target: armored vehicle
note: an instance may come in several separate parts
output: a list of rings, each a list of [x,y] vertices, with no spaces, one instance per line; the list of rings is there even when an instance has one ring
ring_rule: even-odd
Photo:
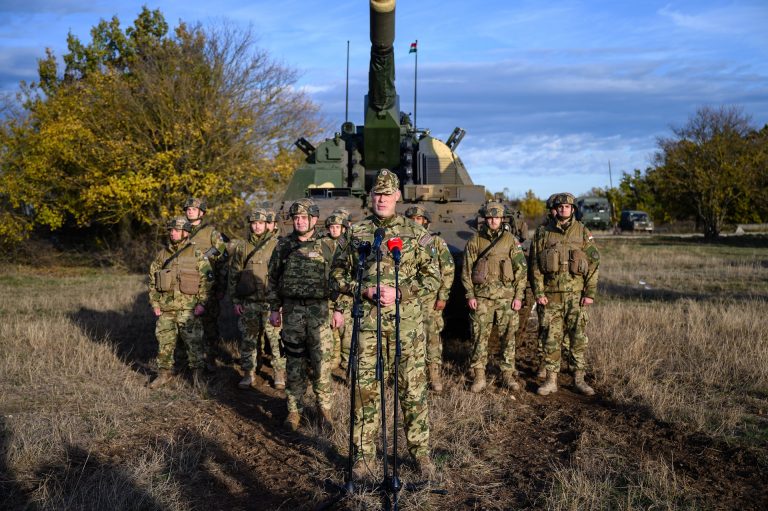
[[[577,208],[576,217],[589,228],[606,230],[611,226],[611,207],[607,198],[603,197],[598,197],[590,196],[588,197],[581,197],[577,199]]]
[[[646,212],[637,210],[622,210],[619,225],[622,231],[636,231],[645,232],[650,234],[653,232],[654,226],[653,222],[650,217]]]
[[[292,201],[305,197],[312,197],[319,206],[322,220],[336,208],[346,208],[354,223],[369,214],[368,195],[376,175],[382,167],[394,171],[400,179],[403,201],[397,208],[401,214],[413,203],[420,203],[431,216],[431,231],[440,232],[454,254],[459,256],[472,233],[477,211],[485,199],[485,187],[474,184],[456,150],[466,131],[457,127],[445,142],[433,137],[428,130],[414,127],[408,115],[400,110],[400,100],[395,87],[394,41],[395,37],[395,0],[370,0],[370,29],[371,49],[368,90],[363,106],[364,124],[344,122],[334,136],[314,145],[302,137],[295,143],[306,155],[306,160],[295,172],[278,207],[285,221],[290,221],[285,214]]]

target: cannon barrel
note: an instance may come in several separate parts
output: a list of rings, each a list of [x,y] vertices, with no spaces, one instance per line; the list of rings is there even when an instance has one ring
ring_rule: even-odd
[[[395,35],[395,0],[370,0],[370,25],[371,55],[369,71],[369,105],[377,111],[387,110],[394,106],[396,94],[395,81],[394,50],[393,46]]]

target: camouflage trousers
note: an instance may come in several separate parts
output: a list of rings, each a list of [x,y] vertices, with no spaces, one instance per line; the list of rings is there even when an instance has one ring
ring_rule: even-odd
[[[348,363],[351,343],[352,327],[352,323],[351,310],[345,310],[343,314],[344,316],[344,325],[339,329],[332,329],[334,340],[332,362],[340,361],[341,367],[346,368]],[[331,308],[331,314],[333,311]]]
[[[268,304],[264,302],[247,302],[243,304],[244,310],[238,321],[238,327],[241,334],[241,340],[239,344],[240,358],[240,365],[245,372],[253,370],[257,364],[257,357],[263,355],[262,338],[266,337],[266,341],[269,345],[272,353],[272,369],[277,370],[285,369],[285,358],[280,356],[279,343],[279,329],[272,327],[268,320],[270,312]]]
[[[536,359],[541,369],[545,366],[544,356],[546,339],[548,330],[545,326],[545,306],[536,304],[536,312],[538,320]],[[568,336],[563,336],[562,341],[562,350],[569,352],[570,350],[570,340]]]
[[[423,324],[418,317],[410,320],[401,319],[401,355],[398,374],[399,397],[407,446],[411,455],[416,457],[429,454],[429,420],[427,396],[427,380],[425,366],[425,343]],[[356,454],[371,457],[376,454],[376,440],[379,434],[380,424],[380,382],[376,380],[376,331],[360,331],[359,342],[359,371],[354,419],[354,438],[357,443]],[[394,376],[395,343],[395,331],[383,328],[382,337],[382,351],[384,359],[385,380]]]
[[[586,309],[580,306],[581,293],[553,293],[548,295],[549,302],[543,309],[541,324],[543,330],[541,334],[544,340],[543,349],[543,357],[544,367],[550,371],[559,372],[561,363],[561,351],[565,351],[571,370],[586,370],[586,361],[585,357],[588,341],[585,331],[588,320],[588,315]]]
[[[489,340],[494,323],[498,326],[499,342],[501,349],[501,357],[500,366],[501,370],[515,370],[516,334],[519,322],[519,316],[517,312],[512,310],[512,299],[499,299],[477,298],[477,309],[470,312],[473,347],[470,367],[474,369],[485,369],[489,360],[488,347]]]
[[[192,309],[162,311],[162,315],[157,318],[155,333],[158,343],[157,367],[161,370],[171,370],[174,365],[174,354],[178,340],[181,340],[185,352],[188,365],[192,370],[203,366],[204,349],[203,340],[203,326],[200,318],[195,316]]]
[[[426,339],[426,361],[427,365],[435,364],[442,365],[442,355],[443,347],[441,335],[444,325],[443,311],[438,311],[434,309],[435,300],[426,300],[423,313],[424,323],[424,328]]]
[[[333,347],[333,335],[331,330],[328,304],[327,300],[308,300],[306,301],[288,301],[283,304],[282,319],[282,336],[286,357],[286,388],[288,412],[302,412],[303,408],[302,400],[307,388],[307,378],[311,379],[313,390],[320,408],[331,409],[332,386],[331,381],[331,362]]]

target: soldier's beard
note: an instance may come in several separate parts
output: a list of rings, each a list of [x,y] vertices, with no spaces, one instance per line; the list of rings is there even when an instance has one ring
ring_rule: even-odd
[[[556,217],[559,223],[567,223],[572,218],[573,214],[572,214],[567,217],[562,217],[562,216],[558,214]]]

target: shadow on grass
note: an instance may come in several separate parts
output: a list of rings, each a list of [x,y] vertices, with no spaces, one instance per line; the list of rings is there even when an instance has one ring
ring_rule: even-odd
[[[9,465],[9,459],[12,440],[12,432],[5,422],[4,418],[0,415],[0,501],[3,509],[30,509],[31,506],[26,493],[18,483]]]

